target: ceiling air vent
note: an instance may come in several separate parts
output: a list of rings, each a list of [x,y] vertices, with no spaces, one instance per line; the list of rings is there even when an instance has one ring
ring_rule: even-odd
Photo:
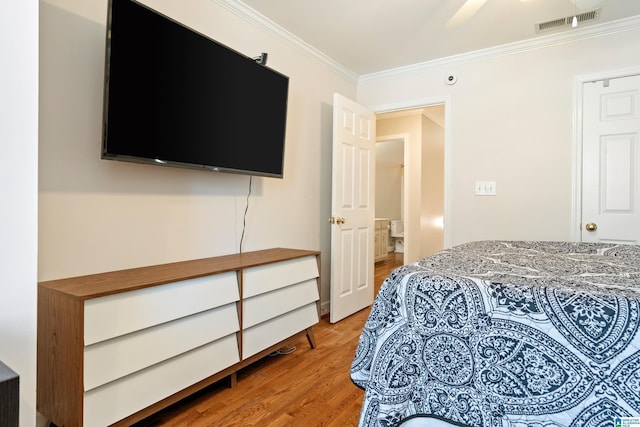
[[[538,23],[535,25],[536,33],[549,32],[547,31],[557,30],[568,27],[571,27],[573,18],[573,15],[570,16],[556,19],[544,22]],[[600,9],[597,9],[585,12],[584,12],[577,15],[578,25],[583,24],[587,22],[594,21],[598,19],[600,15]]]

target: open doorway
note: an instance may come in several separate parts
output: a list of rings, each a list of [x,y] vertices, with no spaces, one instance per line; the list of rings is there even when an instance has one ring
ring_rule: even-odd
[[[376,218],[389,219],[389,251],[402,251],[405,264],[427,256],[444,249],[444,181],[445,113],[444,103],[426,107],[376,114],[377,141],[376,148]],[[397,233],[399,229],[404,230],[402,234]],[[393,233],[391,224],[395,225]]]
[[[404,181],[405,145],[409,139],[408,133],[402,135],[387,135],[383,138],[378,137],[376,144],[376,171],[375,175],[376,183],[376,204],[375,208],[376,226],[376,233],[379,227],[383,227],[387,237],[380,240],[386,243],[386,251],[376,259],[382,259],[386,254],[395,253],[404,260],[404,196],[405,192]]]

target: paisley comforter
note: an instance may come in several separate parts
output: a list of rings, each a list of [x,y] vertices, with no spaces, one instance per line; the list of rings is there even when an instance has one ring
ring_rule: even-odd
[[[453,425],[493,427],[590,427],[613,426],[615,417],[636,417],[640,415],[640,246],[592,243],[500,241],[482,241],[457,246],[395,270],[382,285],[360,337],[350,373],[353,382],[366,391],[359,426],[395,426],[408,419],[425,416],[451,421]]]

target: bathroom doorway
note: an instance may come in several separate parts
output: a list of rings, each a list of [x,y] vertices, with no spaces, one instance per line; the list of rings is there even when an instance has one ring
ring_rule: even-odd
[[[400,240],[404,256],[404,264],[409,263],[444,249],[445,163],[445,104],[438,104],[424,107],[376,114],[377,139],[376,150],[376,217],[389,218],[389,222],[400,220],[405,234],[400,239],[389,236],[389,249]]]
[[[408,140],[408,134],[403,135],[388,135],[383,138],[377,138],[376,149],[376,197],[375,216],[377,221],[381,221],[387,229],[387,253],[396,253],[404,257],[404,236],[398,233],[398,224],[403,224],[400,228],[403,232],[404,216],[404,181],[405,145]]]

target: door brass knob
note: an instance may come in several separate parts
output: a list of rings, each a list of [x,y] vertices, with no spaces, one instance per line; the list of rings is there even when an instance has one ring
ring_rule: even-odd
[[[595,223],[591,222],[586,224],[585,229],[589,232],[593,232],[597,230],[597,226]]]
[[[338,224],[340,225],[345,223],[346,221],[346,219],[341,217],[330,217],[327,221],[331,224]]]

